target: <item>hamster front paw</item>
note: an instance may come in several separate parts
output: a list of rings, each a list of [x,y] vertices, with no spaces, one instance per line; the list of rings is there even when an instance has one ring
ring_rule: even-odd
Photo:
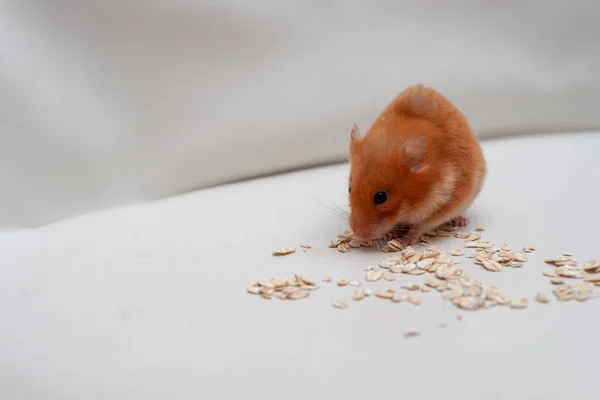
[[[414,245],[418,244],[421,238],[422,234],[423,233],[421,229],[415,226],[412,226],[409,230],[403,237],[399,239],[400,243],[405,247]]]
[[[462,216],[458,216],[447,222],[447,224],[448,224],[453,227],[465,227],[469,224],[470,220]]]

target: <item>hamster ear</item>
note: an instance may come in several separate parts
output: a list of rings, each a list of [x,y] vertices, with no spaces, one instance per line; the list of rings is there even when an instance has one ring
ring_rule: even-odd
[[[405,142],[400,151],[401,155],[408,163],[410,167],[411,172],[419,172],[425,167],[424,163],[427,145],[427,142],[424,136],[417,136],[409,139]]]
[[[351,135],[351,141],[350,139],[351,144],[354,144],[360,140],[360,134],[358,126],[355,123],[352,128]]]

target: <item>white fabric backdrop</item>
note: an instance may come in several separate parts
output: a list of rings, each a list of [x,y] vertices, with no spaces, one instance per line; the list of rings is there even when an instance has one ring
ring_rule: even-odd
[[[600,100],[599,2],[593,1],[498,1],[346,0],[310,1],[257,0],[253,1],[149,0],[4,0],[0,6],[0,229],[36,226],[90,210],[162,196],[232,180],[345,158],[349,127],[356,121],[364,131],[383,106],[403,87],[420,81],[440,89],[463,109],[480,136],[600,128],[597,105]]]

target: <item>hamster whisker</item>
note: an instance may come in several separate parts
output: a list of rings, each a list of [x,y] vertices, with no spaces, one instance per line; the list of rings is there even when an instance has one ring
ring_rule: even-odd
[[[317,200],[317,202],[321,205],[334,213],[334,214],[342,219],[348,220],[350,216],[350,213],[339,206],[333,202],[331,200],[327,199],[331,204],[332,205],[325,204],[322,202]]]
[[[349,216],[350,214],[350,212],[344,209],[340,206],[325,196],[324,196],[326,200],[330,202],[336,209],[345,214]]]
[[[326,217],[331,218],[338,219],[340,220],[347,221],[347,217],[338,215],[329,215]]]
[[[381,239],[371,239],[371,242],[375,242],[375,243],[377,246],[380,252],[382,248],[381,247]]]
[[[342,216],[349,217],[349,214],[346,213],[341,210],[338,209],[331,206],[318,201],[318,203],[322,206],[335,213]]]

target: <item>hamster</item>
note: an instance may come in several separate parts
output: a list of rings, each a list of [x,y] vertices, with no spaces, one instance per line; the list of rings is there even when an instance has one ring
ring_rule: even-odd
[[[487,173],[486,164],[482,150],[464,115],[450,101],[437,91],[420,84],[409,87],[398,95],[382,112],[363,137],[355,124],[350,134],[350,172],[349,176],[350,226],[357,239],[375,239],[392,237],[399,226],[408,226],[407,234],[398,238],[404,246],[416,244],[424,233],[443,224],[449,223],[455,226],[466,226],[469,222],[462,214],[480,193]]]

